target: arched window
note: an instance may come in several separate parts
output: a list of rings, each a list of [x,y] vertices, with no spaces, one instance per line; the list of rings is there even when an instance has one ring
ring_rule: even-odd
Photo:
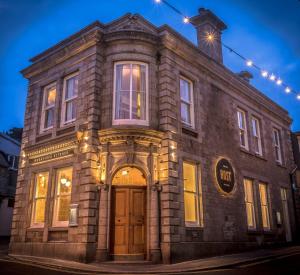
[[[129,167],[124,167],[117,171],[113,178],[112,185],[146,185],[146,179],[143,173],[138,169],[134,167],[131,167],[127,166]]]

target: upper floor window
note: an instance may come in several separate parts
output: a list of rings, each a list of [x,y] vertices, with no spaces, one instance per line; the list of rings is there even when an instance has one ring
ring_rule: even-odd
[[[13,170],[17,170],[18,169],[18,165],[19,157],[17,156],[12,155],[8,155],[8,162],[10,166],[9,168]]]
[[[33,195],[32,214],[31,225],[35,227],[42,227],[44,226],[45,218],[45,213],[46,201],[48,185],[48,172],[44,172],[35,175],[34,182]]]
[[[275,152],[275,157],[277,162],[281,164],[282,162],[282,155],[281,148],[280,131],[278,129],[274,128],[273,129],[273,141]]]
[[[181,108],[181,121],[185,124],[191,127],[194,127],[194,116],[193,95],[193,85],[191,81],[183,77],[180,77],[180,88]]]
[[[254,140],[255,153],[261,156],[262,154],[262,143],[261,136],[260,125],[259,120],[254,117],[253,116],[251,120],[252,124],[252,132]]]
[[[40,126],[41,132],[53,128],[54,124],[54,113],[55,109],[56,91],[56,84],[50,84],[43,89],[43,101],[42,105],[41,124]]]
[[[65,77],[64,81],[63,96],[62,107],[61,124],[63,125],[72,122],[76,119],[76,99],[78,95],[78,73]]]
[[[240,109],[239,108],[237,112],[238,122],[239,130],[240,142],[240,146],[245,149],[248,150],[249,148],[248,141],[247,130],[246,121],[246,117],[245,112]]]
[[[202,199],[201,188],[200,190],[199,180],[197,172],[197,165],[186,162],[183,162],[183,167],[184,189],[184,198],[185,220],[185,224],[188,226],[203,226],[203,218]]]
[[[56,177],[55,200],[54,207],[54,211],[53,226],[61,226],[63,227],[68,226],[69,222],[69,217],[71,197],[72,181],[72,171],[73,173],[72,167],[67,167],[69,168],[62,168],[58,170],[57,169]]]
[[[121,124],[133,124],[148,125],[148,65],[144,63],[136,62],[118,62],[115,64],[114,83],[114,94],[113,123],[114,125]]]

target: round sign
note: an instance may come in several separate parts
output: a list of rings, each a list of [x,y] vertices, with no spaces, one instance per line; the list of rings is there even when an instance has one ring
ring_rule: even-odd
[[[223,158],[219,160],[216,165],[216,176],[218,184],[222,191],[229,193],[233,190],[235,182],[234,172],[232,166],[228,160]]]

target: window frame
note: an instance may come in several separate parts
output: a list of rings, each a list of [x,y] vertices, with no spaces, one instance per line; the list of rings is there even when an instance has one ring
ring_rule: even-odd
[[[280,164],[284,163],[283,162],[283,158],[281,144],[281,134],[280,130],[274,127],[273,128],[273,142],[275,157],[275,161]],[[277,133],[278,143],[279,144],[276,144],[276,140],[275,136]],[[277,151],[278,149],[278,154],[279,158],[277,159]]]
[[[60,167],[56,169],[55,168],[54,185],[54,201],[52,217],[52,227],[67,227],[69,226],[70,212],[70,207],[72,203],[71,200],[72,196],[73,184],[73,175],[74,171],[72,166],[67,166],[65,167]],[[59,195],[57,194],[58,190],[58,183],[59,185],[58,178],[58,174],[60,170],[68,169],[70,168],[72,169],[72,173],[71,190],[69,194],[65,195]],[[67,221],[59,221],[57,220],[58,212],[58,201],[60,197],[66,197],[69,196],[70,198],[69,213],[69,217]]]
[[[258,186],[259,188],[260,205],[261,211],[262,226],[264,231],[270,231],[271,229],[271,223],[270,206],[269,193],[268,189],[268,185],[267,183],[259,182]],[[263,213],[263,209],[264,207],[267,211],[268,224],[267,228],[264,224]],[[262,201],[261,186],[264,186],[265,190],[266,205],[263,205]]]
[[[179,85],[180,103],[180,115],[181,123],[193,129],[195,129],[195,123],[194,104],[194,86],[193,81],[181,75],[180,74],[179,81]],[[185,101],[182,97],[181,95],[180,82],[182,79],[190,84],[190,95],[191,101],[189,102]],[[191,123],[188,123],[182,120],[181,107],[181,105],[182,103],[187,104],[190,106],[190,113]]]
[[[252,137],[253,135],[254,141],[255,143],[257,139],[258,145],[258,150],[257,152],[255,148],[255,154],[262,156],[263,155],[262,146],[261,127],[261,124],[259,119],[254,116],[252,116],[251,119]],[[254,132],[253,121],[255,121],[256,128],[255,130],[257,135],[256,136]]]
[[[60,123],[61,127],[66,125],[71,124],[75,121],[76,121],[76,117],[72,119],[67,121],[65,120],[66,110],[66,106],[68,102],[75,101],[78,97],[78,92],[77,95],[72,97],[73,98],[65,99],[66,91],[67,80],[68,80],[74,77],[79,76],[79,72],[75,72],[75,73],[70,74],[63,78],[63,86],[62,101],[61,116]],[[79,84],[78,86],[78,91],[79,89]],[[79,83],[79,80],[78,81]]]
[[[185,227],[191,227],[191,228],[195,227],[199,227],[203,228],[204,226],[204,219],[203,202],[203,198],[201,180],[201,174],[199,166],[197,163],[185,160],[183,160],[182,165],[183,185],[183,196],[184,196],[186,192],[188,193],[192,193],[197,198],[196,202],[195,209],[197,220],[198,221],[192,222],[186,221],[185,218],[185,207],[186,207],[184,199],[183,198],[184,204],[184,217]],[[195,166],[195,183],[196,191],[194,192],[191,191],[186,191],[184,185],[184,163]]]
[[[33,175],[34,179],[33,179],[32,198],[32,204],[30,226],[32,228],[44,228],[45,224],[46,216],[46,211],[48,195],[50,179],[50,172],[48,171],[38,171],[40,172],[35,172]],[[48,175],[47,188],[45,197],[40,197],[36,198],[37,179],[38,175],[44,173],[45,173]],[[40,199],[45,199],[45,207],[44,212],[45,210],[44,217],[44,222],[42,223],[38,223],[34,222],[34,219],[36,211],[36,201]]]
[[[42,103],[41,114],[40,129],[40,133],[43,133],[54,128],[55,122],[55,110],[57,98],[57,83],[55,82],[53,82],[43,87],[42,92]],[[54,104],[50,106],[46,106],[46,92],[52,88],[53,87],[55,87],[55,99]],[[45,120],[46,116],[45,115],[48,110],[52,109],[53,107],[53,114],[54,112],[53,119],[53,125],[46,128],[45,127]]]
[[[246,112],[240,108],[238,108],[236,114],[237,114],[237,118],[239,133],[239,141],[240,147],[248,151],[249,151],[249,147],[248,132],[247,125]],[[239,113],[243,114],[242,115],[242,117],[244,124],[244,129],[240,127],[240,120]],[[242,145],[241,140],[241,134],[242,130],[244,132],[245,140],[245,145]]]
[[[257,228],[257,222],[256,213],[255,200],[254,187],[254,183],[253,179],[248,178],[244,178],[243,181],[244,188],[244,192],[245,198],[244,197],[246,211],[247,223],[248,230],[256,230]],[[248,219],[249,219],[247,203],[251,205],[252,218],[253,226],[249,225]],[[251,190],[251,194],[250,194],[247,193],[248,188],[246,188],[246,182],[250,182]],[[248,200],[249,195],[252,197],[252,202]]]
[[[136,125],[149,126],[149,64],[145,62],[138,61],[132,60],[126,60],[124,61],[120,61],[114,62],[113,84],[113,96],[112,121],[112,125],[116,126],[117,125]],[[115,115],[116,101],[115,103],[116,97],[116,88],[117,66],[120,65],[127,65],[125,64],[130,65],[131,70],[130,77],[130,109],[129,107],[130,118],[132,115],[132,65],[141,65],[145,66],[146,72],[146,93],[145,97],[146,101],[146,111],[145,109],[146,118],[145,120],[139,119],[116,119]]]

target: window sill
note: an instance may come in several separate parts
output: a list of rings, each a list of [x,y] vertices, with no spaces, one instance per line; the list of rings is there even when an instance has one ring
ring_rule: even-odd
[[[149,121],[145,120],[129,119],[126,119],[122,120],[113,120],[112,125],[114,126],[131,125],[135,126],[133,125],[144,126],[149,126]]]
[[[193,137],[196,138],[198,137],[198,133],[192,128],[183,126],[182,129],[182,133]]]
[[[185,229],[190,231],[195,230],[204,230],[204,227],[199,225],[185,225]]]
[[[28,228],[27,227],[27,231],[44,231],[44,226],[32,226]]]
[[[60,226],[61,227],[50,227],[48,230],[51,232],[66,231],[68,230],[68,226],[64,227]]]
[[[267,161],[267,159],[263,157],[263,156],[256,153],[251,152],[248,150],[242,147],[240,147],[240,151],[251,156],[253,156],[261,160],[266,161]]]
[[[276,165],[279,167],[280,167],[284,169],[288,168],[281,163],[277,162],[276,161]]]

